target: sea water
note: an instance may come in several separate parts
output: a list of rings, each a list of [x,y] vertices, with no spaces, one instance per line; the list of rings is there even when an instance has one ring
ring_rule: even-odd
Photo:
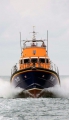
[[[69,76],[60,76],[61,86],[56,86],[53,88],[47,90],[51,91],[56,97],[54,98],[15,98],[14,96],[20,92],[22,90],[20,89],[16,89],[10,85],[10,77],[8,76],[1,76],[0,79],[0,120],[69,120]]]

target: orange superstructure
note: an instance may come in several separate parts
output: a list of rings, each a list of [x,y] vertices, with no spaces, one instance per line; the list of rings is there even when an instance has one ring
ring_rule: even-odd
[[[21,59],[20,57],[19,65],[19,69],[24,69],[28,67],[31,67],[32,65],[32,64],[36,66],[37,67],[41,67],[49,69],[50,67],[50,61],[48,56],[47,53],[46,47],[44,42],[40,40],[41,41],[37,40],[36,42],[30,41],[33,43],[29,46],[25,46],[22,50]],[[35,43],[38,42],[42,42],[42,45],[39,46]],[[43,45],[45,46],[42,46]]]
[[[45,48],[44,47],[40,47],[37,46],[33,47],[24,48],[22,52],[22,58],[25,57],[36,57],[34,56],[38,57],[42,57],[40,56],[44,57],[48,57],[47,54],[47,52]],[[34,53],[35,52],[37,53]]]

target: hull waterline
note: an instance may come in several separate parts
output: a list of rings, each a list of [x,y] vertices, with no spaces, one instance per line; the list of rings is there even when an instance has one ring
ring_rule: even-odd
[[[39,69],[34,68],[36,69],[29,69],[31,68],[23,70],[18,71],[14,74],[12,75],[11,80],[12,85],[16,88],[19,87],[23,89],[23,91],[17,96],[22,97],[34,97],[36,98],[46,96],[46,97],[48,96],[52,96],[52,93],[48,92],[46,92],[43,90],[47,88],[54,87],[56,85],[60,84],[59,75],[58,77],[57,73],[51,70]]]

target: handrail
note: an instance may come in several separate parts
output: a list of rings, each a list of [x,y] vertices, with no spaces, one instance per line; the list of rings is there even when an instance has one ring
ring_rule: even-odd
[[[30,45],[32,46],[28,45],[23,45],[23,49],[28,48],[38,47],[41,48],[46,48],[46,45],[44,46],[36,44],[34,46]]]
[[[51,61],[50,62],[50,68],[47,68],[45,63],[45,68],[44,65],[42,67],[40,62],[37,63],[38,65],[38,67],[36,66],[36,62],[34,66],[33,62],[32,64],[30,63],[27,64],[25,68],[23,68],[23,69],[31,67],[37,67],[37,69],[39,67],[52,70],[58,74],[59,77],[59,71],[57,66]],[[19,71],[19,63],[17,63],[12,67],[11,71],[11,75],[17,71]],[[47,64],[48,66],[48,63]]]

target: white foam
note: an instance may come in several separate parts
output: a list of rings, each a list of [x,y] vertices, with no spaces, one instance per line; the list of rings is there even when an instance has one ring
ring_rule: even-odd
[[[7,98],[14,98],[15,96],[16,95],[22,91],[22,89],[18,88],[14,88],[10,83],[9,81],[6,81],[0,78],[0,97]]]
[[[52,93],[54,93],[52,94],[56,97],[64,98],[68,98],[69,96],[69,77],[65,77],[67,78],[64,78],[60,80],[61,82],[61,84],[59,85],[57,85],[51,88],[45,89],[46,93],[48,91]]]

